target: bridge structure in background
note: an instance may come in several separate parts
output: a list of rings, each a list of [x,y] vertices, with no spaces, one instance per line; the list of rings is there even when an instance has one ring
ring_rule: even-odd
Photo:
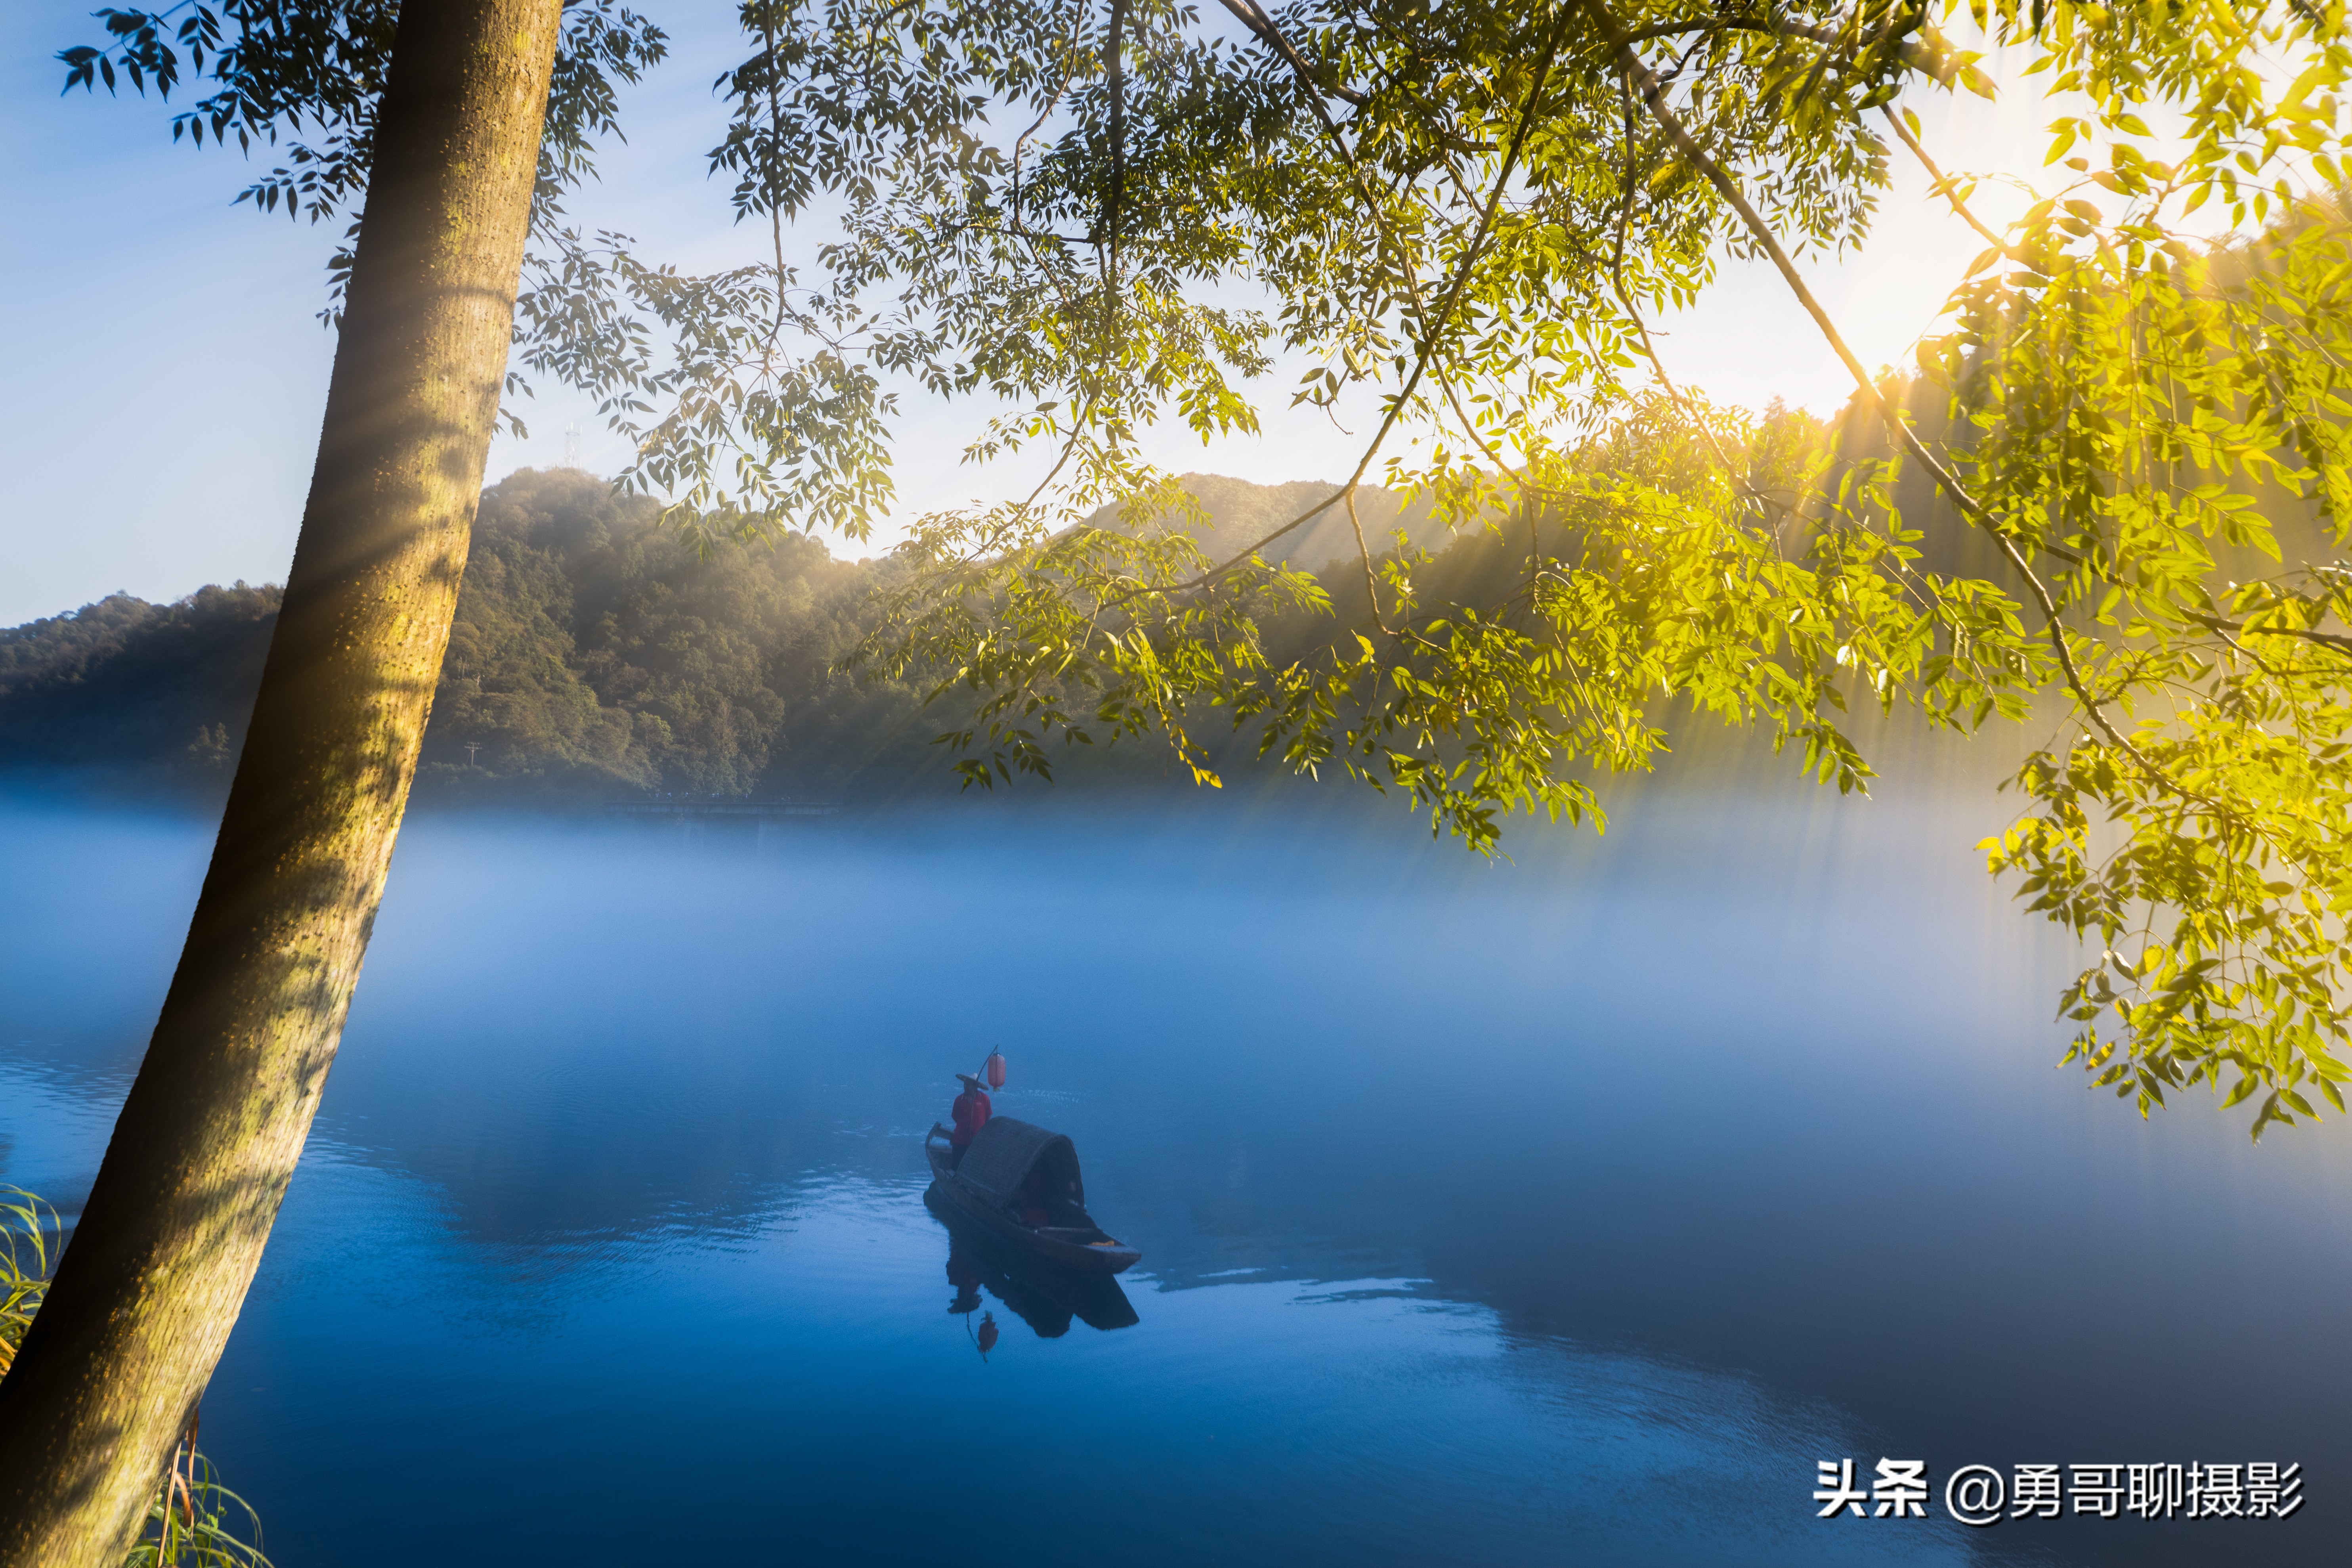
[[[837,816],[843,809],[841,803],[751,799],[740,797],[677,795],[608,801],[604,808],[608,816],[619,817],[709,819],[769,819]]]

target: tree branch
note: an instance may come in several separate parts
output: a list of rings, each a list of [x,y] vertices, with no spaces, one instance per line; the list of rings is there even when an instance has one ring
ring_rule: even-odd
[[[2253,626],[2193,612],[2184,612],[2188,619],[2227,637],[2270,636],[2291,637],[2352,653],[2352,637],[2304,628],[2278,626]]]
[[[1223,8],[1242,22],[1246,28],[1289,65],[1295,73],[1315,92],[1341,99],[1358,109],[1369,105],[1369,95],[1343,85],[1328,84],[1318,79],[1315,70],[1295,46],[1284,36],[1269,16],[1251,0],[1219,0]]]
[[[1111,158],[1110,188],[1107,205],[1108,305],[1115,330],[1118,313],[1119,230],[1125,180],[1124,140],[1125,103],[1124,41],[1127,0],[1110,0],[1108,30],[1110,100],[1108,122]]]
[[[1685,157],[1700,171],[1738,216],[1851,374],[1862,395],[1875,407],[1886,427],[1934,479],[1961,511],[1993,539],[2036,601],[2066,683],[2093,723],[2105,738],[2167,788],[2190,795],[2147,758],[2109,719],[2101,701],[2091,693],[2068,646],[2055,599],[2011,536],[1953,474],[1926,448],[1905,415],[1884,395],[1818,300],[1769,226],[1718,163],[1705,152],[1664,100],[1661,84],[1628,46],[1619,47],[1619,61],[1635,83],[1643,104]]]
[[[1946,174],[1911,132],[1890,102],[1882,106],[1882,111],[1898,137],[1926,168],[1934,181],[1933,190],[1946,198],[1957,215],[1990,245],[2011,259],[2019,259],[2019,254],[2013,247],[1978,219],[1958,191],[1956,179]]]
[[[1351,498],[1374,458],[1417,389],[1436,347],[1436,324],[1452,315],[1489,235],[1503,197],[1516,171],[1558,57],[1562,29],[1557,26],[1547,41],[1544,55],[1476,229],[1461,258],[1444,300],[1433,319],[1423,313],[1424,329],[1412,371],[1347,483],[1334,495],[1297,516],[1218,566],[1185,583],[1147,592],[1168,594],[1190,592],[1222,580],[1270,543],[1298,528],[1344,499]],[[1327,116],[1325,125],[1337,136]]]

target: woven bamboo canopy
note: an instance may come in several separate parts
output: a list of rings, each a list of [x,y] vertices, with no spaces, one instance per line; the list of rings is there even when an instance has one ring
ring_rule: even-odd
[[[1009,1117],[996,1116],[982,1127],[956,1167],[956,1175],[992,1197],[1009,1202],[1021,1191],[1034,1170],[1043,1165],[1045,1178],[1039,1194],[1061,1197],[1083,1208],[1083,1183],[1074,1146],[1066,1136]]]

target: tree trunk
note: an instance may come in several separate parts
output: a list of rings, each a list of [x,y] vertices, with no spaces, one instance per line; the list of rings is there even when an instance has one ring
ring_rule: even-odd
[[[250,729],[190,931],[148,1051],[56,1279],[0,1392],[0,1565],[9,1568],[116,1568],[128,1552],[233,1327],[314,1116],[375,916],[451,626],[505,368],[562,0],[406,0],[402,7],[314,478]]]

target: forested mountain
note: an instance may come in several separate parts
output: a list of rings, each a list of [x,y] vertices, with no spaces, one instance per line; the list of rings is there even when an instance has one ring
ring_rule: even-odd
[[[872,592],[895,567],[835,560],[821,542],[793,534],[772,545],[719,546],[705,556],[658,521],[656,505],[578,470],[522,471],[487,489],[419,769],[418,798],[437,803],[583,804],[652,792],[870,799],[958,787],[934,736],[961,719],[950,705],[925,711],[912,685],[862,681],[832,668],[865,629]],[[157,605],[121,594],[73,613],[0,631],[0,766],[87,769],[119,782],[214,795],[225,790],[266,655],[279,592],[239,584]],[[1432,603],[1500,604],[1511,598],[1520,555],[1483,530],[1456,538],[1388,491],[1365,490],[1357,508],[1372,549],[1385,549],[1398,528],[1438,558],[1418,572]],[[1272,655],[1290,659],[1370,619],[1363,574],[1346,514],[1331,511],[1266,553],[1320,571],[1335,614],[1270,613],[1262,625]],[[1209,515],[1204,548],[1241,549],[1332,492],[1328,484],[1264,485],[1193,474],[1183,481]],[[1156,741],[1109,747],[1055,748],[1057,784],[1150,783],[1188,778]],[[1940,570],[1992,571],[1981,539],[1943,518],[1921,564]],[[1199,733],[1229,784],[1248,771],[1255,742],[1211,720]],[[1676,723],[1683,764],[1747,744]],[[1916,526],[1942,510],[1925,482],[1907,475],[1897,499]],[[1576,538],[1558,521],[1535,522],[1546,550],[1573,556]],[[1829,436],[1804,415],[1773,412],[1796,440]],[[1881,456],[1863,432],[1831,437],[1859,458]]]
[[[127,771],[143,780],[226,790],[231,759],[240,745],[281,595],[276,586],[251,587],[240,581],[228,589],[209,585],[172,605],[153,605],[121,593],[68,614],[0,631],[0,763],[13,766],[90,767]]]
[[[422,800],[587,801],[653,791],[829,796],[954,787],[933,738],[953,716],[922,710],[913,687],[836,675],[832,664],[859,636],[869,594],[890,567],[835,560],[820,542],[793,534],[771,546],[721,547],[704,556],[658,524],[656,505],[577,470],[521,471],[486,490],[416,785]],[[124,595],[0,633],[0,766],[90,768],[130,782],[209,793],[223,790],[244,731],[278,603],[278,588],[240,584],[158,605]],[[1209,475],[1186,478],[1211,515],[1211,548],[1258,537],[1331,491],[1328,485],[1265,487]],[[1090,754],[1083,774],[1159,777],[1165,770],[1157,746]],[[1284,558],[1312,563],[1354,544],[1332,533],[1328,517],[1287,544]],[[1395,497],[1369,491],[1359,509],[1378,549],[1400,521]],[[1406,520],[1414,539],[1438,542],[1425,519]]]
[[[522,471],[486,491],[418,777],[423,798],[593,798],[657,790],[702,794],[838,790],[876,764],[902,775],[920,759],[929,737],[908,689],[836,677],[829,664],[858,632],[857,614],[877,569],[833,560],[821,543],[793,535],[770,548],[722,549],[704,559],[657,522],[657,506],[579,471]],[[279,600],[276,587],[230,589],[208,587],[168,606],[118,595],[73,613],[0,632],[0,763],[103,770],[132,782],[221,790],[242,737]]]
[[[769,547],[719,548],[704,557],[658,523],[656,505],[578,471],[523,471],[487,491],[421,763],[419,788],[428,796],[472,793],[627,794],[651,790],[724,795],[836,791],[877,764],[900,774],[916,763],[937,726],[923,728],[911,690],[838,677],[829,667],[860,632],[860,613],[878,569],[834,560],[820,542],[793,534]]]

